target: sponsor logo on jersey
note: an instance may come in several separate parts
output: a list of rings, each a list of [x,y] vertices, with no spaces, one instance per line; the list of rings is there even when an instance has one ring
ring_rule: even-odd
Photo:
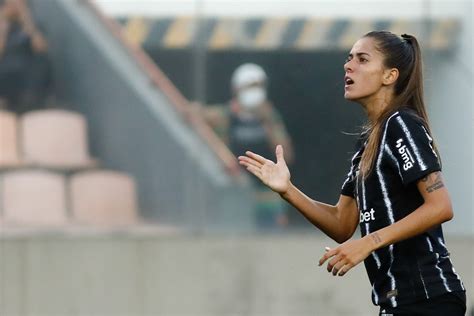
[[[375,211],[372,207],[371,210],[366,212],[362,211],[360,213],[360,223],[369,222],[376,219],[374,215]]]
[[[401,158],[403,162],[403,169],[406,171],[413,167],[414,163],[414,160],[412,155],[407,147],[403,143],[403,139],[400,138],[396,143],[396,148],[397,148]]]

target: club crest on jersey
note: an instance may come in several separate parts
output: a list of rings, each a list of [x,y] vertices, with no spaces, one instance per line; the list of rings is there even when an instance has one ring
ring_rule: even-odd
[[[413,167],[414,163],[414,160],[408,148],[403,143],[403,139],[401,138],[399,139],[398,139],[396,143],[396,147],[403,161],[403,169],[406,171]]]
[[[372,207],[370,211],[361,211],[360,214],[360,223],[369,222],[376,219],[374,215],[375,211]]]

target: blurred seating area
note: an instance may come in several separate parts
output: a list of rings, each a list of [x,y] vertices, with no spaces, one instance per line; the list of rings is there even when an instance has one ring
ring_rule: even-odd
[[[101,169],[100,163],[89,156],[87,125],[83,115],[71,111],[55,109],[43,109],[27,112],[21,115],[6,111],[0,111],[0,222],[3,228],[26,227],[41,227],[48,228],[72,226],[121,227],[138,224],[139,220],[135,181],[132,177],[123,172]]]
[[[52,65],[49,60],[53,55],[41,24],[35,21],[28,0],[0,0],[0,230],[31,229],[59,229],[75,227],[122,228],[139,224],[140,220],[135,181],[128,173],[104,169],[98,160],[92,158],[89,153],[88,126],[85,116],[75,111],[61,109],[61,102],[56,101],[53,109],[51,100],[55,99],[52,73]]]

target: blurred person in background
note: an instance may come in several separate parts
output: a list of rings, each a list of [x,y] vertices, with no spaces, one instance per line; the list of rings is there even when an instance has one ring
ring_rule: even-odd
[[[9,109],[19,113],[35,108],[43,106],[43,103],[50,92],[51,84],[51,70],[47,55],[48,49],[48,45],[45,38],[34,22],[31,15],[28,5],[24,0],[0,0],[0,96],[7,105]]]
[[[267,75],[261,66],[251,63],[247,63],[239,66],[233,73],[231,80],[232,97],[226,105],[207,106],[202,108],[206,120],[229,147],[236,156],[241,155],[248,149],[269,155],[277,144],[285,144],[287,162],[292,162],[293,156],[291,141],[279,113],[267,97]],[[257,226],[262,229],[282,228],[288,225],[288,219],[285,205],[278,196],[259,181],[254,181],[257,193],[256,220]]]
[[[405,34],[401,37],[389,32],[369,32],[354,44],[345,63],[345,98],[361,104],[368,117],[367,125],[360,134],[349,172],[342,186],[340,198],[336,205],[329,205],[309,198],[292,184],[281,146],[276,147],[276,163],[250,151],[239,158],[240,163],[265,184],[294,206],[313,224],[341,245],[333,249],[328,247],[320,260],[319,266],[328,261],[327,270],[334,275],[342,276],[363,260],[372,286],[372,302],[380,307],[380,315],[392,315],[461,316],[466,314],[466,294],[462,281],[455,271],[446,247],[441,224],[453,218],[453,213],[449,193],[443,182],[439,154],[433,141],[424,100],[421,51],[417,39],[413,36]],[[362,237],[350,240],[359,224]]]

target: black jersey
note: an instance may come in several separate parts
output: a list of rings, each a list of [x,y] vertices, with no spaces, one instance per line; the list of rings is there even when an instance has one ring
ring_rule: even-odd
[[[267,130],[265,127],[263,119],[256,115],[252,116],[242,117],[235,113],[231,112],[229,127],[229,146],[232,152],[236,155],[241,155],[247,151],[251,151],[265,157],[273,157],[274,155],[273,147]]]
[[[366,135],[362,133],[357,144],[356,151],[352,159],[351,168],[342,187],[341,194],[355,198],[360,212],[360,229],[363,236],[392,224],[408,215],[422,205],[424,201],[417,187],[417,181],[430,173],[441,170],[440,162],[432,145],[432,139],[418,116],[411,110],[403,109],[390,116],[383,125],[382,135],[373,170],[365,180],[359,177],[359,162],[366,144]],[[422,234],[374,251],[364,262],[372,287],[372,299],[374,304],[394,307],[419,300],[431,298],[448,292],[463,291],[464,287],[450,260],[448,251],[445,245],[442,228],[438,226]]]

